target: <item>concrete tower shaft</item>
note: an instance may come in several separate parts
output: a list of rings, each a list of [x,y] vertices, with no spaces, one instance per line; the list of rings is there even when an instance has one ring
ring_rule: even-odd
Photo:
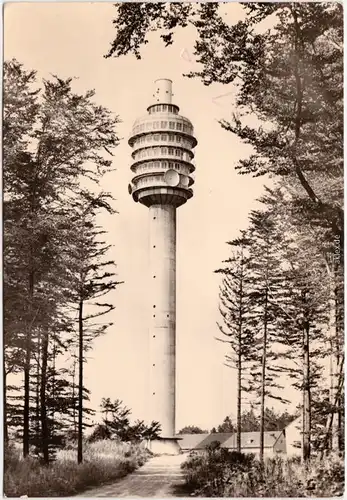
[[[152,419],[161,422],[162,437],[171,438],[175,435],[175,340],[176,314],[176,210],[175,206],[158,204],[150,206],[149,213],[149,223],[151,296],[153,303],[151,308],[150,329],[150,365],[151,411]]]

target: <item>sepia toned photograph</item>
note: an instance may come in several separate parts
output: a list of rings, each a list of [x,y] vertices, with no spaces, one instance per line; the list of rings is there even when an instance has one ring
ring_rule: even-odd
[[[7,498],[97,497],[122,498],[212,497],[247,498],[332,498],[344,496],[345,399],[344,392],[344,183],[343,144],[343,4],[336,2],[42,2],[5,2],[4,14],[2,154],[3,162],[3,496]]]

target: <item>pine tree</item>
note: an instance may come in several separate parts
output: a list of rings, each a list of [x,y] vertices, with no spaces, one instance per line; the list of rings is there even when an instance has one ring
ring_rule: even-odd
[[[233,433],[235,432],[235,428],[230,416],[226,416],[222,423],[222,424],[219,425],[217,429],[217,433]]]
[[[254,365],[252,373],[254,388],[260,398],[260,460],[263,460],[264,448],[265,416],[266,401],[267,397],[273,398],[286,403],[285,398],[274,393],[281,387],[276,380],[278,373],[276,364],[280,354],[276,346],[278,329],[279,316],[276,304],[283,281],[281,269],[281,252],[282,238],[280,232],[276,230],[276,221],[273,206],[264,211],[252,211],[250,218],[250,227],[249,236],[251,243],[249,248],[252,279],[251,283],[252,291],[249,296],[249,301],[251,312],[250,324],[255,331],[255,344],[258,351],[254,356]]]
[[[250,279],[248,266],[249,262],[247,255],[247,246],[250,242],[247,240],[247,236],[243,233],[241,237],[229,242],[232,247],[236,249],[233,253],[232,257],[224,262],[224,267],[215,272],[221,273],[223,277],[220,289],[220,310],[223,320],[223,324],[218,327],[227,340],[217,339],[229,343],[233,353],[226,356],[228,366],[236,367],[237,373],[237,451],[241,453],[241,422],[242,400],[242,391],[247,391],[247,369],[252,358],[254,342],[253,330],[248,326],[247,322],[249,306],[249,299],[248,299]]]
[[[97,213],[101,210],[106,210],[110,213],[115,213],[108,201],[113,198],[108,193],[101,193],[96,197],[92,196],[88,191],[83,191],[83,202],[75,207],[76,221],[79,227],[79,231],[72,257],[78,263],[74,279],[75,285],[75,299],[77,303],[78,319],[78,364],[79,368],[78,387],[78,463],[82,463],[83,455],[83,368],[85,360],[84,352],[91,347],[91,343],[96,337],[105,333],[108,327],[112,326],[112,322],[100,323],[96,320],[114,310],[114,304],[100,299],[114,290],[120,283],[115,278],[115,263],[107,258],[107,254],[111,247],[100,238],[106,233],[96,222]]]
[[[112,402],[110,398],[103,398],[100,405],[103,418],[102,424],[99,424],[89,439],[92,441],[99,439],[118,439],[122,441],[138,442],[144,440],[151,440],[158,437],[160,430],[160,423],[153,421],[148,426],[142,421],[138,420],[131,424],[130,420],[131,410],[124,405],[122,401],[118,399]]]
[[[243,411],[241,415],[241,426],[242,432],[254,432],[254,431],[258,432],[259,430],[260,424],[259,417],[255,414],[254,410],[255,409],[251,406],[250,410],[246,411],[246,410]]]

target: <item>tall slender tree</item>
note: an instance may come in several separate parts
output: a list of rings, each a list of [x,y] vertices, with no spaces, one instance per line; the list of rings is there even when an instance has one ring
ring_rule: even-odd
[[[237,370],[237,450],[241,453],[241,423],[242,401],[242,392],[247,390],[247,379],[249,375],[249,369],[254,347],[254,330],[250,328],[246,321],[249,316],[249,289],[250,281],[248,264],[249,260],[247,256],[247,246],[250,242],[244,232],[240,237],[228,243],[235,249],[232,256],[224,262],[224,267],[215,272],[221,273],[223,277],[220,289],[220,310],[223,320],[223,325],[218,324],[220,330],[224,336],[221,340],[228,343],[231,347],[232,353],[226,356],[227,364]]]
[[[80,228],[73,254],[73,258],[78,264],[74,278],[75,284],[75,295],[77,303],[78,319],[78,441],[78,464],[83,461],[83,398],[84,383],[83,370],[85,359],[85,351],[89,349],[92,341],[98,336],[106,332],[107,328],[112,326],[112,322],[99,323],[98,319],[106,315],[114,309],[114,303],[100,299],[116,289],[120,282],[115,279],[116,275],[115,270],[116,266],[114,261],[108,259],[108,252],[111,246],[101,239],[105,232],[99,225],[96,220],[97,215],[100,210],[106,210],[110,213],[115,213],[108,201],[113,198],[108,193],[101,193],[96,197],[92,196],[89,192],[83,191],[83,202],[75,209]]]
[[[277,337],[280,317],[276,306],[283,281],[283,276],[281,270],[281,253],[282,237],[281,232],[276,230],[276,220],[273,206],[261,211],[252,211],[250,218],[250,227],[249,236],[251,243],[249,250],[250,258],[250,271],[252,275],[251,286],[252,290],[249,296],[249,301],[252,315],[250,322],[255,331],[255,344],[258,350],[254,358],[253,379],[255,388],[260,398],[260,460],[263,461],[264,451],[265,411],[268,396],[269,397],[286,403],[286,399],[277,391],[282,387],[277,380],[278,371],[277,366],[281,354],[278,348]]]

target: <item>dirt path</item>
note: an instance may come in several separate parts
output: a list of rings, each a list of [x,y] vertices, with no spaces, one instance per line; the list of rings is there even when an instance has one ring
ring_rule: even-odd
[[[151,458],[145,465],[138,469],[133,473],[113,483],[88,490],[82,494],[77,495],[77,497],[126,497],[130,498],[147,497],[155,497],[160,498],[185,496],[181,490],[184,481],[180,468],[181,463],[186,460],[186,454],[174,456],[160,456]]]

